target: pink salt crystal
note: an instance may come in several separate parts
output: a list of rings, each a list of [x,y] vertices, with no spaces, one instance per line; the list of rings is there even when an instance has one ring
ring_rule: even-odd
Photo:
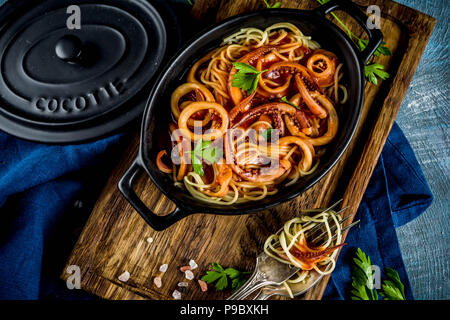
[[[158,289],[159,288],[162,286],[162,281],[160,277],[155,277],[154,279],[154,283]]]
[[[199,279],[198,282],[200,286],[202,292],[206,292],[208,289],[207,283],[204,281]]]
[[[180,271],[183,272],[188,271],[186,270],[191,270],[191,267],[189,266],[182,266],[181,268],[180,266]]]

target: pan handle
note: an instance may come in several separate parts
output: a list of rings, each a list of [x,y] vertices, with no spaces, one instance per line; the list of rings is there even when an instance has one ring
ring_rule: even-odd
[[[168,215],[162,216],[157,215],[145,205],[133,189],[133,183],[138,174],[144,171],[136,158],[133,163],[120,180],[118,184],[118,187],[120,191],[129,202],[148,224],[157,231],[161,231],[167,228],[176,222],[191,214],[190,212],[186,212],[177,207],[170,213]]]
[[[357,5],[350,1],[344,0],[332,0],[313,10],[323,17],[332,11],[336,9],[344,11],[357,21],[360,26],[364,29],[368,36],[369,41],[366,47],[363,51],[357,51],[360,58],[364,65],[365,65],[378,47],[382,41],[383,37],[382,32],[378,29],[372,29],[367,26],[368,18],[360,9]]]

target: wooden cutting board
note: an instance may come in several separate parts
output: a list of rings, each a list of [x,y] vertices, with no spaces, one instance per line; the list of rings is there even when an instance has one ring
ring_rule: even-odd
[[[200,267],[194,271],[196,279],[206,272],[211,261],[243,270],[253,271],[256,256],[261,250],[266,237],[281,227],[285,221],[299,214],[301,209],[329,206],[332,200],[343,198],[343,206],[348,206],[347,215],[356,212],[407,89],[436,21],[429,16],[389,0],[357,0],[363,10],[369,5],[379,5],[382,13],[381,26],[387,45],[393,53],[392,57],[380,56],[376,61],[386,66],[392,77],[377,86],[366,83],[364,105],[361,120],[354,138],[341,160],[319,183],[298,198],[272,209],[255,214],[236,216],[192,215],[161,232],[157,232],[150,228],[121,195],[117,188],[117,183],[135,157],[138,149],[139,139],[137,134],[112,173],[98,200],[88,221],[62,273],[63,280],[68,277],[66,270],[68,265],[76,265],[81,268],[81,288],[106,299],[172,299],[171,295],[180,281],[186,281],[178,268],[187,264],[190,259],[194,259]],[[191,14],[199,20],[214,17],[219,20],[244,12],[261,9],[265,6],[261,0],[219,1],[197,0]],[[169,213],[173,208],[173,204],[159,192],[147,176],[142,175],[136,183],[136,191],[147,204],[160,214]],[[183,294],[183,299],[224,299],[230,292],[202,291],[194,280]],[[322,281],[301,298],[305,299],[321,299],[329,277],[324,277]],[[308,9],[317,7],[317,2],[313,0],[298,1],[284,0],[281,7]],[[159,266],[166,263],[170,266],[162,278],[163,286],[158,289],[153,283],[153,278],[159,274]],[[357,33],[359,27],[342,13],[343,20]],[[117,279],[126,269],[131,275],[126,284]],[[152,243],[146,242],[149,237],[153,239]]]

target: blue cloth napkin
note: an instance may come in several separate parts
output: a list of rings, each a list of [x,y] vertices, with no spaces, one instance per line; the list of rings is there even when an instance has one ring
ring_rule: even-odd
[[[343,247],[334,272],[324,294],[324,299],[348,299],[351,288],[351,270],[352,260],[358,247],[370,257],[373,264],[379,267],[382,273],[386,266],[397,270],[402,281],[405,286],[405,293],[408,300],[414,299],[413,295],[400,250],[395,228],[404,225],[418,216],[428,208],[433,201],[433,197],[419,164],[410,145],[398,125],[395,122],[393,126],[365,193],[364,197],[355,218],[361,220],[358,226],[351,229],[346,238],[347,245]]]
[[[85,221],[88,214],[79,209],[92,203],[114,162],[119,156],[117,148],[127,140],[125,134],[119,134],[92,143],[64,146],[52,146],[23,141],[0,131],[0,210],[2,221],[0,225],[0,299],[38,299],[40,292],[47,289],[41,286],[41,281],[48,280],[44,275],[50,273],[55,283],[64,265],[64,261],[70,252],[70,248],[74,243],[73,226],[80,226],[79,220]]]

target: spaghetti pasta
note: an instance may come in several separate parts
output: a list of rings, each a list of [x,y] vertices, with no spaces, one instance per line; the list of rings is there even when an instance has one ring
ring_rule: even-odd
[[[282,263],[294,265],[300,269],[297,274],[290,279],[284,282],[284,284],[291,297],[293,297],[290,285],[301,282],[306,282],[311,272],[314,271],[322,275],[330,274],[335,269],[335,258],[337,254],[337,248],[342,247],[342,238],[340,221],[341,217],[333,210],[322,211],[318,209],[305,211],[303,212],[309,214],[300,216],[287,221],[281,230],[267,238],[264,245],[264,250],[266,254]],[[320,243],[313,247],[308,243],[308,238],[316,233],[325,234],[321,239]]]

